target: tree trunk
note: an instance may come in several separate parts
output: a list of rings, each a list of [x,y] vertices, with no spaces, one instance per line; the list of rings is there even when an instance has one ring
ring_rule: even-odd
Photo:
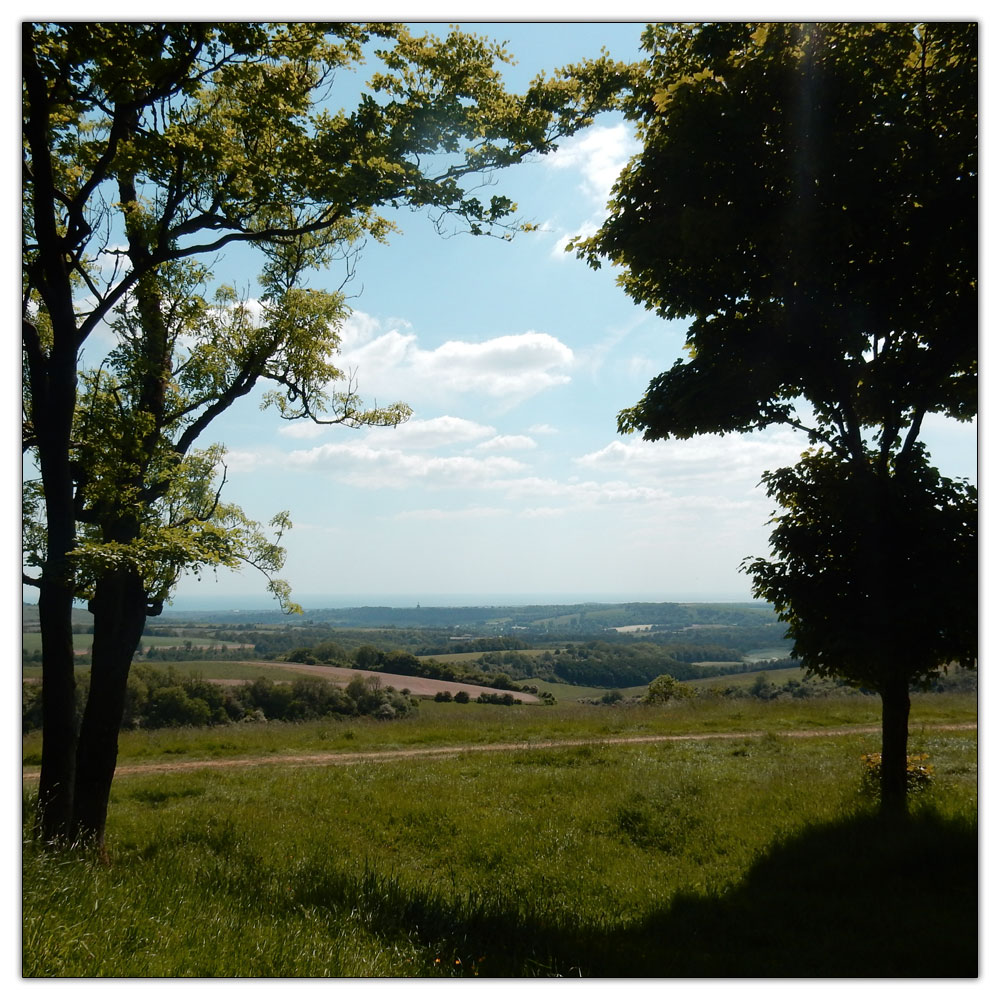
[[[881,691],[882,711],[881,809],[883,816],[892,818],[905,817],[907,805],[907,765],[908,719],[910,707],[908,683],[904,675],[894,675],[889,678]]]
[[[130,665],[146,623],[146,596],[141,577],[135,570],[126,568],[108,574],[98,580],[91,606],[94,616],[94,639],[91,670],[91,685],[81,725],[77,754],[74,800],[74,835],[77,840],[103,848],[110,791],[117,761],[119,732],[124,710]]]
[[[37,809],[34,826],[35,835],[48,842],[66,839],[71,833],[76,746],[75,669],[71,620],[73,600],[73,584],[58,586],[58,574],[51,571],[51,559],[47,564],[39,595],[39,615],[43,659],[42,682],[42,757]]]
[[[68,555],[77,545],[73,479],[70,461],[71,428],[76,394],[76,351],[68,349],[71,325],[63,330],[59,350],[54,347],[49,358],[44,358],[34,326],[26,322],[22,323],[32,401],[31,418],[45,500],[46,553],[39,583],[39,619],[42,647],[42,700],[43,748],[35,831],[46,842],[68,837],[71,827],[76,736],[74,639],[72,629],[72,613],[75,584],[73,562]]]

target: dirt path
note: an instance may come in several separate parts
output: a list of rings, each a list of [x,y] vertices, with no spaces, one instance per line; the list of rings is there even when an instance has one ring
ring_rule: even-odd
[[[767,734],[763,731],[706,733],[543,740],[512,743],[469,744],[376,751],[300,754],[126,765],[117,768],[116,776],[211,769],[247,768],[269,765],[331,766],[379,762],[407,758],[438,758],[462,753],[505,752],[570,747],[759,738]],[[815,738],[880,732],[880,725],[776,732],[777,736],[789,738]],[[928,725],[921,728],[930,730],[965,731],[977,729],[977,722],[968,723]],[[37,781],[39,768],[23,769],[22,781]]]

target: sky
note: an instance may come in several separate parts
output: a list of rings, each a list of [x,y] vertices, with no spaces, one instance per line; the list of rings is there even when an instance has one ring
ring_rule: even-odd
[[[339,367],[355,376],[363,398],[380,403],[403,400],[413,408],[413,417],[399,428],[354,430],[283,421],[248,398],[215,422],[207,440],[227,445],[228,498],[265,523],[275,512],[288,509],[293,523],[284,571],[296,599],[313,607],[334,603],[446,604],[594,600],[749,600],[750,579],[738,569],[744,557],[766,555],[772,505],[759,485],[762,472],[795,462],[807,441],[790,430],[654,443],[616,434],[616,413],[640,399],[650,379],[681,356],[686,322],[666,322],[632,302],[616,285],[614,268],[592,269],[563,248],[570,237],[595,231],[602,219],[612,183],[637,145],[626,122],[607,115],[547,156],[497,174],[484,194],[504,193],[518,202],[518,216],[540,227],[509,242],[460,234],[444,239],[419,211],[395,216],[401,230],[388,245],[368,244],[361,253],[354,280],[345,288],[353,313],[343,327]],[[508,85],[520,90],[535,73],[597,54],[602,45],[616,58],[637,59],[642,23],[518,23],[462,25],[506,42],[519,63],[508,72]],[[260,575],[248,570],[185,578],[178,587],[174,606],[267,607],[270,601]],[[930,418],[923,436],[943,474],[976,480],[976,427]],[[252,282],[254,267],[236,253],[219,261],[215,277],[241,288]],[[344,274],[334,269],[326,287],[337,288]]]
[[[398,215],[401,231],[388,246],[367,245],[348,288],[353,314],[342,330],[341,368],[355,373],[362,395],[382,403],[403,399],[414,408],[410,422],[396,429],[353,430],[284,422],[246,402],[217,423],[214,437],[228,445],[229,497],[260,520],[287,508],[293,523],[284,575],[301,601],[313,597],[433,603],[559,599],[750,600],[750,580],[738,570],[743,557],[766,555],[772,505],[759,485],[762,471],[794,462],[807,444],[801,435],[781,428],[755,434],[654,443],[616,434],[616,413],[640,399],[650,379],[680,357],[687,323],[663,321],[631,301],[616,285],[612,267],[595,271],[563,249],[568,238],[599,226],[614,179],[637,145],[625,121],[608,116],[545,158],[498,174],[487,194],[503,192],[518,202],[518,216],[540,225],[540,232],[518,235],[512,243],[464,235],[442,238],[419,212]],[[603,44],[618,59],[637,58],[641,24],[480,24],[466,27],[505,41],[518,60],[508,85],[520,88],[537,72],[595,54]],[[944,475],[976,479],[976,428],[931,418],[924,437]],[[176,606],[191,600],[265,600],[259,577],[226,573],[180,584]]]

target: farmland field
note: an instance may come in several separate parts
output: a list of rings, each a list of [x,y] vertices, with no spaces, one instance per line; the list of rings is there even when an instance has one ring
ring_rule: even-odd
[[[227,641],[210,639],[205,637],[192,639],[181,636],[143,636],[140,644],[143,649],[153,648],[185,648],[188,642],[193,649],[208,649],[214,647],[221,649],[233,649],[244,648],[243,644]],[[29,653],[39,652],[41,648],[41,635],[37,632],[23,632],[22,637],[22,648]],[[78,652],[89,650],[93,640],[91,634],[79,633],[74,636],[74,645]]]

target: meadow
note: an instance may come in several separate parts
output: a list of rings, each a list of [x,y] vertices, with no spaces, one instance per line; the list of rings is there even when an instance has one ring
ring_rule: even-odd
[[[210,639],[189,639],[182,636],[150,636],[144,635],[141,642],[142,648],[174,649],[179,648],[208,649],[215,647],[221,649],[243,649],[245,644],[229,641]],[[22,649],[29,654],[41,652],[41,635],[37,632],[22,632]],[[81,651],[89,651],[93,641],[92,635],[80,633],[74,637],[74,646]]]
[[[860,696],[766,702],[701,699],[665,706],[500,706],[423,702],[416,717],[381,723],[364,719],[124,733],[109,818],[107,859],[44,850],[25,838],[23,973],[38,976],[970,976],[977,971],[977,742],[975,730],[934,728],[975,722],[976,695],[915,695],[910,752],[929,754],[935,778],[913,801],[909,823],[886,827],[861,789],[861,755],[878,748],[877,734],[834,730],[878,724],[878,701]],[[413,749],[452,747],[451,755],[306,766],[281,761],[294,753]],[[228,758],[263,758],[267,766],[127,773],[128,765]],[[691,736],[663,743],[611,744],[613,736]],[[474,749],[498,741],[519,743],[524,749],[501,752]],[[28,771],[38,752],[36,736],[23,741]],[[539,747],[542,740],[587,740],[584,745]],[[25,782],[26,818],[30,816],[33,784]],[[694,737],[734,732],[753,735],[710,739]]]

